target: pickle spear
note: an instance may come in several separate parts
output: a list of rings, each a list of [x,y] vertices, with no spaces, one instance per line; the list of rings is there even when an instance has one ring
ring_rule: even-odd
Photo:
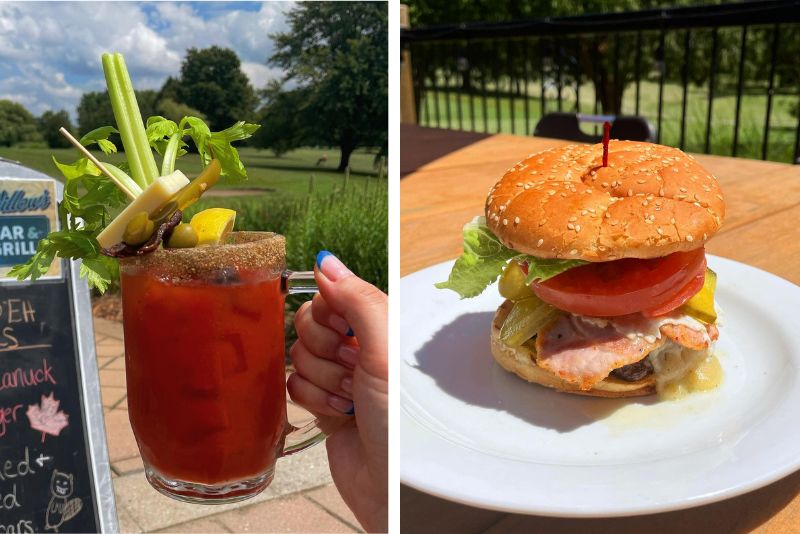
[[[716,322],[717,316],[714,302],[717,274],[710,269],[707,268],[703,288],[681,307],[681,311],[706,324],[712,324]]]

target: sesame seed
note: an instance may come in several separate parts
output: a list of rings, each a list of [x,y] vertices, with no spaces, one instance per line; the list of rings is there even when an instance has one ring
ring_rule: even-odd
[[[499,209],[501,212],[505,210],[507,206],[505,205],[501,205],[499,208]]]
[[[703,239],[704,241],[707,240],[707,235],[705,232],[703,235]]]
[[[663,187],[659,189],[659,196],[663,197],[665,193],[665,191]]]
[[[648,207],[648,201],[646,200],[644,200],[642,204],[642,205],[646,207],[647,205]]]
[[[568,219],[569,222],[573,222],[577,221],[577,217],[575,216],[573,216]]]
[[[567,228],[571,230],[575,229],[575,225],[572,223],[568,223],[567,226]]]
[[[523,187],[523,183],[519,182],[515,185],[518,187]]]
[[[503,219],[503,221],[502,222],[505,227],[508,223],[508,220],[507,219]]]
[[[520,219],[519,217],[515,217],[515,221],[514,219],[515,224],[519,224],[520,223]]]
[[[540,238],[537,243],[537,247],[541,247],[544,241],[544,240]]]
[[[606,217],[604,218],[610,218],[611,216],[612,215],[608,212],[606,212],[604,216]]]
[[[670,219],[671,224],[674,224],[672,225],[676,224],[676,220],[675,218],[671,218],[671,221]]]
[[[579,225],[575,225],[575,229],[576,233],[581,231],[581,225],[577,224]]]
[[[680,192],[685,193],[687,192],[687,189],[683,187],[680,187]]]
[[[687,242],[692,242],[693,240],[693,236],[691,234],[687,234],[685,238]]]
[[[588,210],[585,209],[581,211],[581,215],[584,216],[586,216],[588,214]]]
[[[673,167],[672,170],[674,173],[678,173],[680,171],[675,167]]]
[[[629,189],[627,193],[627,196],[630,197],[634,194],[633,193],[632,189]]]
[[[647,181],[643,179],[641,179],[636,181],[638,182],[637,183],[639,184],[643,184]]]
[[[602,185],[602,187],[607,188],[609,186],[608,182],[604,182],[600,185]]]
[[[659,235],[663,235],[664,232],[663,231],[660,227],[657,228],[657,232]]]
[[[572,249],[570,252],[571,255],[577,255],[578,252],[577,249]]]

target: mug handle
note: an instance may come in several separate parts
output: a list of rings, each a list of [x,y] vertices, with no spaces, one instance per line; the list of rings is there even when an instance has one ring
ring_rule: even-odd
[[[352,422],[353,418],[341,417],[343,418],[326,417],[320,419],[316,419],[299,428],[290,425],[290,432],[286,434],[284,448],[282,456],[288,456],[302,451],[325,440],[327,436],[339,427]],[[299,271],[295,272],[286,270],[282,276],[282,289],[285,294],[306,294],[318,292],[313,271]]]

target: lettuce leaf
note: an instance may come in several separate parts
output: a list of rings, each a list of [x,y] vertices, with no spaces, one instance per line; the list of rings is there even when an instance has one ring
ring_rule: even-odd
[[[477,217],[463,227],[464,251],[454,264],[447,281],[434,284],[438,289],[450,289],[458,293],[462,299],[474,297],[480,294],[499,277],[508,261],[513,260],[528,263],[528,276],[525,282],[530,283],[536,280],[544,281],[572,268],[587,262],[578,260],[544,259],[520,253],[504,246],[487,226],[485,217]]]

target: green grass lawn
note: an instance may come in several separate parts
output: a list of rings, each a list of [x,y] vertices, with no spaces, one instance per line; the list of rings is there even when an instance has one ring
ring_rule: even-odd
[[[511,100],[506,96],[495,98],[492,87],[488,89],[485,118],[489,130],[485,130],[483,102],[481,96],[429,91],[420,104],[420,124],[428,126],[438,126],[446,128],[531,135],[536,123],[541,116],[541,91],[538,83],[531,83],[528,88],[528,124],[526,120],[524,98],[513,98],[513,122]],[[798,102],[797,96],[775,95],[773,98],[767,159],[788,163],[792,161],[797,120],[790,111]],[[744,95],[741,101],[738,148],[738,156],[760,159],[766,112],[766,95]],[[715,96],[712,109],[710,154],[731,155],[736,103],[736,95]],[[690,85],[687,98],[685,149],[691,152],[705,152],[705,140],[708,93],[707,87]],[[680,126],[683,97],[683,87],[677,84],[665,84],[663,101],[661,143],[676,146],[680,144]],[[656,127],[658,104],[658,83],[642,81],[639,114],[645,117]],[[594,86],[588,83],[580,86],[580,113],[594,113]],[[562,92],[562,111],[576,111],[576,99],[574,87],[563,87]],[[635,84],[627,86],[623,99],[623,113],[635,114]],[[546,112],[557,111],[556,89],[545,89]],[[451,118],[448,125],[447,113],[448,104]],[[500,90],[508,92],[508,83]],[[472,123],[473,108],[475,119]]]
[[[279,158],[275,157],[271,151],[247,147],[239,148],[240,156],[248,172],[248,181],[236,184],[219,183],[218,188],[250,188],[267,190],[287,194],[305,195],[308,191],[309,177],[314,174],[315,188],[320,194],[331,193],[335,185],[340,184],[343,180],[343,175],[335,171],[339,161],[339,151],[335,149],[302,148],[290,152]],[[20,162],[25,165],[59,179],[61,177],[52,161],[53,155],[61,162],[72,162],[79,156],[75,149],[13,148],[0,147],[0,156]],[[374,154],[363,150],[359,150],[352,154],[350,161],[351,171],[351,180],[358,183],[377,176],[378,170],[373,167]],[[200,172],[200,163],[197,154],[187,154],[179,159],[177,167],[191,177]],[[96,150],[95,154],[101,161],[120,162],[125,156],[120,154],[105,155]],[[328,161],[316,167],[316,163],[322,155],[327,155]]]

